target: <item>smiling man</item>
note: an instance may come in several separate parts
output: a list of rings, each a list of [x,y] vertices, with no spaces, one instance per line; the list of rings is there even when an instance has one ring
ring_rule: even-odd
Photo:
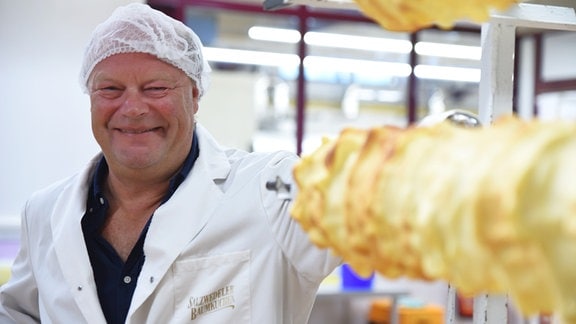
[[[81,85],[90,97],[93,134],[102,150],[83,171],[36,193],[27,202],[22,215],[21,248],[13,266],[11,280],[0,288],[0,323],[306,323],[320,282],[341,262],[327,251],[316,248],[289,214],[290,201],[279,199],[275,192],[266,189],[266,182],[279,178],[289,183],[297,156],[288,152],[253,153],[222,147],[195,119],[201,97],[206,91],[210,69],[204,58],[199,38],[185,25],[142,3],[117,8],[110,18],[96,28],[86,49],[81,74]]]

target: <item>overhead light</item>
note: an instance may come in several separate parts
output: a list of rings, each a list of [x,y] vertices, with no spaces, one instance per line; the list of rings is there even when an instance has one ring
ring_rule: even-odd
[[[388,62],[380,61],[354,59],[330,57],[311,56],[307,56],[304,60],[304,67],[312,69],[321,69],[334,72],[361,73],[370,74],[377,74],[383,76],[394,76],[405,77],[409,76],[412,70],[409,64],[405,63]]]
[[[304,42],[309,45],[338,48],[344,48],[406,54],[412,50],[412,43],[408,40],[388,38],[363,36],[321,32],[307,32],[304,36]],[[418,42],[413,48],[418,55],[475,60],[481,60],[481,47],[477,46],[459,45],[431,42]],[[262,26],[254,26],[249,29],[248,34],[251,39],[258,40],[291,43],[297,43],[301,38],[300,32],[296,30],[292,29],[275,28]]]
[[[480,80],[481,70],[473,68],[449,67],[443,66],[421,65],[417,65],[414,69],[414,74],[417,78],[426,79],[469,82],[479,82]]]
[[[411,65],[405,63],[389,62],[369,60],[316,56],[306,56],[304,60],[304,65],[306,69],[317,71],[326,71],[332,73],[344,73],[374,75],[381,77],[406,77],[410,75],[412,71]],[[257,51],[207,47],[203,49],[207,61],[237,64],[243,64],[265,66],[274,66],[282,68],[296,69],[300,62],[299,55]],[[414,69],[414,73],[417,78],[426,79],[472,82],[480,82],[481,69],[442,66],[424,65],[417,65]]]
[[[247,50],[227,49],[222,48],[206,47],[204,50],[204,55],[208,61],[241,64],[286,67],[297,67],[300,62],[299,56],[295,54],[288,54],[268,52]]]
[[[419,55],[452,58],[468,59],[473,60],[481,60],[481,47],[477,46],[473,46],[459,45],[440,43],[426,42],[417,42],[414,48],[416,53]]]
[[[304,42],[309,45],[328,47],[390,52],[407,54],[412,50],[412,45],[410,41],[397,39],[372,37],[322,32],[307,32],[304,36]],[[293,29],[276,28],[260,26],[254,26],[248,29],[248,36],[252,39],[257,40],[290,43],[297,43],[301,38],[300,32]]]
[[[292,29],[275,28],[258,26],[251,26],[248,31],[248,35],[251,39],[268,41],[288,43],[298,43],[301,39],[301,35],[299,31]]]
[[[309,45],[321,46],[325,47],[344,48],[364,50],[390,52],[406,54],[412,50],[412,46],[411,42],[407,40],[361,36],[341,34],[320,32],[307,32],[304,36],[304,41]]]

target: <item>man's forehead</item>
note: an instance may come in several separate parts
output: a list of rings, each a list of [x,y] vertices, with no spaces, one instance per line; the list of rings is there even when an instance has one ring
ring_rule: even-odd
[[[113,55],[103,60],[96,65],[91,76],[93,77],[97,75],[101,76],[120,75],[124,74],[128,72],[140,75],[143,77],[150,75],[173,79],[189,79],[185,72],[178,68],[150,54],[142,53],[124,53]]]

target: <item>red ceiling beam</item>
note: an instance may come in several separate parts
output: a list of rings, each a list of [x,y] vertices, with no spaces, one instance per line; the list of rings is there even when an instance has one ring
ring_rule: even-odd
[[[325,10],[299,10],[299,6],[293,6],[281,9],[273,10],[264,10],[263,5],[259,5],[221,0],[149,0],[148,2],[151,6],[162,10],[169,14],[174,11],[183,10],[182,8],[186,6],[192,6],[252,13],[260,13],[297,16],[301,17],[334,20],[362,22],[368,22],[373,23],[373,21],[360,13],[352,10],[339,10],[335,11]]]
[[[227,1],[211,0],[149,0],[148,2],[152,7],[169,8],[182,8],[186,6],[191,6],[227,10],[254,13],[262,13],[283,14],[294,15],[298,12],[293,8],[284,9],[275,11],[265,11],[262,5],[258,5],[245,3]]]

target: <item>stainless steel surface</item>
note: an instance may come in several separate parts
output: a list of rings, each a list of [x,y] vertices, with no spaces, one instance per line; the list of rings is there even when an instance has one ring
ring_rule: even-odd
[[[463,127],[467,128],[478,127],[482,126],[479,116],[471,112],[463,110],[449,110],[444,112],[427,116],[422,119],[417,125],[424,127],[444,122],[449,122],[457,126]]]
[[[477,115],[468,112],[460,111],[455,111],[451,114],[449,114],[446,118],[446,120],[458,126],[465,127],[480,127],[481,123]]]

